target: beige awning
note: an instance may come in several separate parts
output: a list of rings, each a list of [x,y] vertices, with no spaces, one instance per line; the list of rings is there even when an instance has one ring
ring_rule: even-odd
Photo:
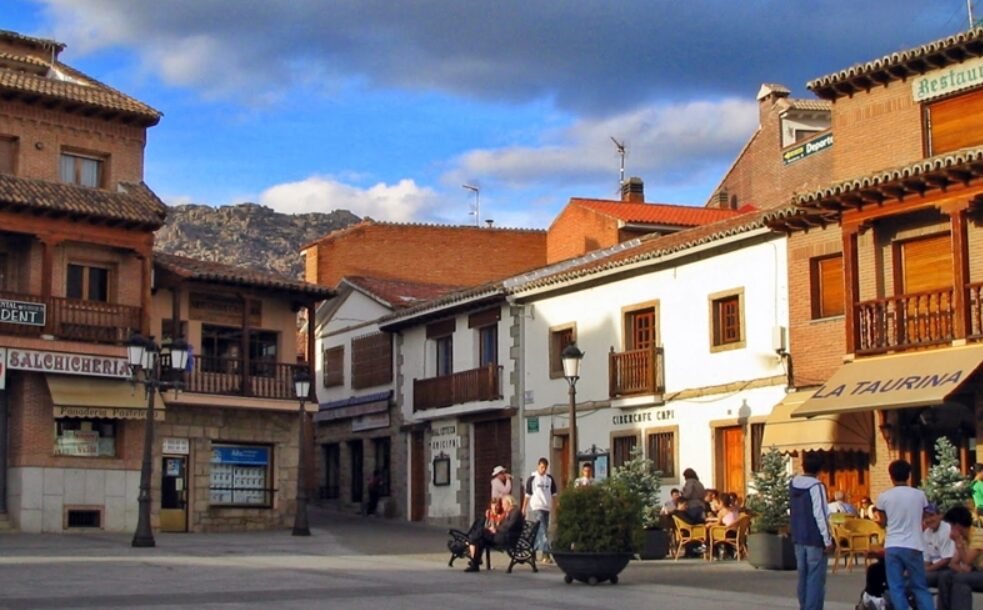
[[[145,419],[147,406],[146,394],[143,386],[139,384],[135,386],[124,380],[68,375],[47,374],[46,378],[54,407],[54,418],[74,417],[84,418]],[[163,419],[164,403],[158,393],[155,397],[155,419]]]
[[[942,404],[948,396],[956,392],[973,374],[983,361],[983,345],[974,345],[861,359],[842,365],[826,383],[792,413],[792,417],[811,417],[824,414],[858,412],[880,409],[894,409]]]
[[[821,415],[809,419],[793,418],[791,413],[813,396],[814,390],[794,392],[788,395],[774,407],[765,424],[761,446],[765,450],[774,447],[783,452],[824,450],[831,451],[853,451],[870,452],[873,440],[873,416],[869,413],[847,413],[835,415]]]

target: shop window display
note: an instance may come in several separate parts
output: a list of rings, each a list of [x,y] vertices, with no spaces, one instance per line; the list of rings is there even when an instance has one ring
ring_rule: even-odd
[[[270,473],[270,448],[266,446],[258,446],[223,444],[214,444],[212,448],[210,488],[210,503],[220,505],[267,507],[271,505]]]
[[[117,424],[115,420],[103,419],[61,419],[55,421],[56,433],[54,455],[84,457],[116,457]]]

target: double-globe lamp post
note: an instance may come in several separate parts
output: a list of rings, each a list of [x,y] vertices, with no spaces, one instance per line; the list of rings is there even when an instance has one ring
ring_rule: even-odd
[[[310,536],[307,505],[308,501],[305,481],[306,475],[304,446],[306,441],[304,432],[306,419],[305,408],[305,402],[309,397],[311,377],[306,364],[297,368],[294,377],[295,394],[299,401],[298,424],[299,429],[298,436],[298,466],[297,477],[296,510],[292,536]]]
[[[151,525],[151,497],[152,453],[154,442],[154,407],[155,397],[159,390],[176,389],[180,390],[182,386],[181,376],[186,366],[189,353],[188,345],[180,336],[164,346],[163,352],[151,338],[145,338],[138,333],[134,333],[127,342],[128,360],[131,372],[131,383],[140,383],[144,386],[147,397],[147,407],[145,423],[145,432],[138,501],[139,505],[137,527],[132,540],[132,547],[155,547],[155,541]],[[163,355],[170,356],[166,360],[160,357]]]
[[[576,477],[578,470],[577,458],[578,454],[578,441],[576,415],[576,382],[580,379],[581,364],[585,353],[578,349],[575,343],[571,343],[562,350],[561,354],[564,376],[569,385],[569,429],[570,443],[569,454],[570,458],[569,463],[570,472]]]

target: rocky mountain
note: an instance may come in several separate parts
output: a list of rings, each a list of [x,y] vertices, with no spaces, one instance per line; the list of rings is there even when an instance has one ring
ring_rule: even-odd
[[[284,214],[254,203],[244,203],[235,205],[216,207],[192,204],[169,207],[165,226],[156,233],[156,249],[167,253],[279,273],[298,278],[303,278],[303,261],[299,251],[300,247],[330,232],[357,222],[361,219],[347,210],[336,210],[328,213]]]

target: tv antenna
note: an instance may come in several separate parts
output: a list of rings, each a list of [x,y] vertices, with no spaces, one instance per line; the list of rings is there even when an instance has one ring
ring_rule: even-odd
[[[472,185],[465,184],[461,187],[474,193],[475,197],[473,210],[468,213],[475,216],[475,226],[480,228],[480,187]]]
[[[625,183],[625,167],[626,147],[624,141],[620,142],[612,136],[609,136],[612,141],[615,145],[620,158],[620,165],[619,186]]]

